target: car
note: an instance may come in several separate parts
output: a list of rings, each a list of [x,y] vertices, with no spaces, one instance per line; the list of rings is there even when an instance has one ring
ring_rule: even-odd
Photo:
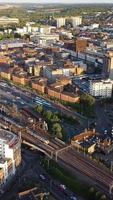
[[[40,177],[43,181],[46,180],[45,176],[42,174],[40,174]]]
[[[24,105],[25,104],[22,100],[21,104]]]
[[[72,196],[71,195],[70,200],[76,200],[78,199],[74,196]]]
[[[62,191],[65,191],[66,190],[66,186],[62,184],[60,184],[59,187]]]
[[[17,96],[16,99],[21,99],[21,98]]]

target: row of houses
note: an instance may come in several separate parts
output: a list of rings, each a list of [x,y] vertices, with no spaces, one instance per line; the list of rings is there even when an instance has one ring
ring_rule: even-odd
[[[33,90],[35,90],[40,93],[42,94],[46,94],[50,97],[61,100],[68,102],[73,102],[71,103],[79,102],[80,98],[79,97],[76,93],[72,93],[64,91],[63,92],[63,88],[67,82],[66,81],[64,76],[64,82],[63,79],[61,84],[59,81],[59,88],[52,85],[48,85],[47,83],[47,79],[46,78],[42,78],[30,77],[26,75],[27,74],[21,72],[20,74],[14,74],[14,69],[12,70],[13,69],[9,70],[1,71],[0,74],[1,78],[13,81],[14,83],[25,86],[27,85],[31,86]],[[70,80],[69,81],[70,83]]]

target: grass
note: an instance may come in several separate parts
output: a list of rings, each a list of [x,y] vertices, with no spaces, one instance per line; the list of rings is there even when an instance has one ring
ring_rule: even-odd
[[[52,177],[57,180],[61,182],[67,186],[70,190],[78,194],[79,195],[83,195],[83,197],[87,197],[88,187],[84,184],[77,180],[77,178],[72,176],[69,172],[61,167],[56,163],[54,161],[50,161],[50,164],[49,169],[46,162],[44,164],[45,168]]]

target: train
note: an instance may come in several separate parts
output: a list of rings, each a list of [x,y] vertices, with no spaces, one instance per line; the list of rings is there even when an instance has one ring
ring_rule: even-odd
[[[58,138],[56,137],[55,136],[55,140],[61,144],[65,145],[65,142],[64,142]]]
[[[8,126],[4,125],[0,123],[0,127],[6,130],[8,130]]]
[[[38,139],[45,144],[49,144],[49,140],[38,135],[37,135],[31,131],[29,131],[30,135],[31,135]]]

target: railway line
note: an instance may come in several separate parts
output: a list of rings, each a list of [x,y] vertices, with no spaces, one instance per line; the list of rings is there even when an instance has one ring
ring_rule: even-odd
[[[51,139],[47,131],[45,135],[45,133],[40,127],[38,123],[40,123],[39,118],[36,114],[35,117],[33,112],[32,112],[31,116],[30,113],[26,116],[26,127],[25,124],[21,125],[18,123],[13,119],[8,116],[1,114],[0,115],[0,123],[5,126],[6,126],[6,129],[8,125],[9,130],[10,130],[17,134],[21,133],[22,140],[34,145],[38,148],[42,149],[45,153],[51,156],[52,155],[53,157],[51,158],[55,159],[56,154],[57,150],[58,152],[57,158],[58,157],[57,161],[65,166],[66,168],[71,170],[75,175],[77,171],[78,172],[88,177],[96,184],[106,192],[109,193],[111,188],[112,191],[113,185],[113,173],[108,172],[105,168],[99,165],[90,159],[86,156],[85,157],[80,153],[79,153],[72,147],[71,147],[66,150],[65,149],[68,145],[56,139]],[[33,127],[34,122],[29,125],[29,121],[27,120],[29,116],[36,119],[35,130]],[[48,143],[44,142],[46,141],[45,139],[41,141],[42,140],[38,137],[46,138],[50,141]]]

